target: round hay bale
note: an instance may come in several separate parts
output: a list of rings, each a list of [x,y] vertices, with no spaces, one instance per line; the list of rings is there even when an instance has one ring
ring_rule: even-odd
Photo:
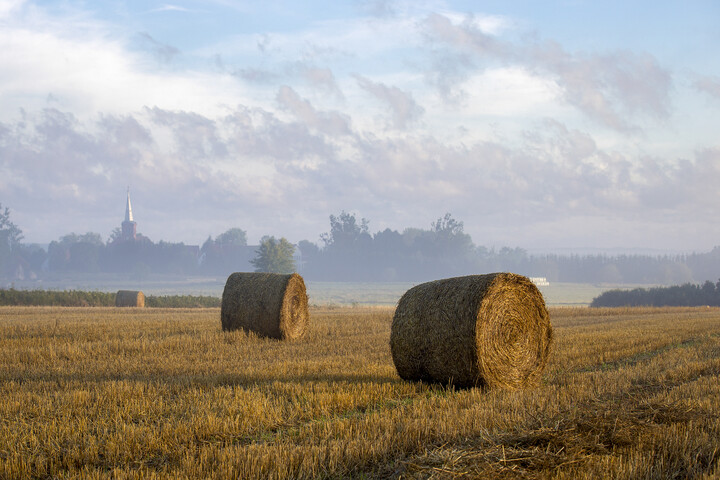
[[[116,307],[136,307],[145,308],[145,297],[142,291],[137,291],[121,290],[117,292],[115,302]]]
[[[497,387],[513,389],[536,384],[546,364],[552,340],[552,328],[542,294],[527,277],[511,273],[495,273],[444,279],[417,285],[406,292],[399,301],[392,322],[390,344],[393,361],[401,379],[451,384],[461,388],[477,386]]]
[[[302,277],[296,273],[292,274],[252,273],[237,272],[229,275],[223,292],[221,306],[221,321],[223,330],[233,330],[241,328],[247,331],[251,331],[263,336],[279,339],[297,339],[305,334],[309,322],[308,301],[305,284]]]

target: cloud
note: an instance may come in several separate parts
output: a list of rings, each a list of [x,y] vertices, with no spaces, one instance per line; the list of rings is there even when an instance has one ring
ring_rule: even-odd
[[[699,91],[709,95],[717,99],[720,99],[720,77],[714,76],[703,76],[694,81],[694,87]]]
[[[481,58],[492,59],[497,57],[502,58],[510,56],[513,52],[511,46],[501,41],[493,35],[484,31],[480,25],[474,21],[474,17],[470,16],[450,18],[450,16],[432,12],[421,24],[421,29],[428,41],[439,42],[470,50]]]
[[[626,120],[627,117],[639,113],[662,119],[668,115],[671,77],[668,71],[659,65],[656,59],[648,54],[640,54],[624,51],[601,55],[569,54],[556,42],[546,42],[531,48],[525,55],[531,66],[541,73],[550,73],[564,91],[566,101],[580,110],[590,117],[610,127],[620,131],[631,131],[639,128]]]
[[[342,135],[346,135],[350,133],[349,117],[336,112],[320,112],[315,109],[310,102],[301,98],[294,89],[288,86],[282,86],[279,90],[277,96],[277,100],[281,107],[291,112],[299,120],[307,126],[318,130],[330,136]]]
[[[233,75],[237,76],[249,82],[260,84],[272,84],[280,78],[280,76],[270,71],[252,68],[243,68],[234,72]]]
[[[449,49],[442,49],[431,53],[431,66],[425,72],[426,81],[435,88],[446,102],[452,104],[458,104],[463,102],[468,97],[469,93],[464,89],[458,86],[467,79],[474,66],[471,56],[466,53],[456,52]]]
[[[4,17],[8,16],[12,13],[20,9],[26,2],[26,0],[0,0],[0,19]]]
[[[628,120],[640,114],[655,118],[666,118],[669,113],[672,78],[668,70],[660,65],[656,58],[649,54],[620,51],[604,54],[569,53],[559,43],[550,40],[525,44],[506,41],[484,31],[468,18],[462,21],[438,14],[432,14],[423,22],[422,27],[426,37],[431,43],[440,43],[461,49],[465,54],[452,57],[438,64],[429,77],[434,84],[440,88],[443,96],[450,99],[454,98],[451,89],[458,80],[463,80],[472,67],[481,68],[496,67],[500,65],[516,65],[531,69],[539,76],[550,76],[562,90],[565,101],[596,121],[616,130],[626,132],[638,131],[638,125]]]
[[[401,90],[397,87],[389,86],[379,82],[374,82],[360,75],[355,75],[356,82],[361,88],[371,94],[390,108],[392,121],[392,126],[397,129],[404,129],[421,117],[424,112],[424,108],[417,104],[410,94]]]
[[[159,7],[152,10],[150,11],[155,12],[165,12],[169,11],[176,12],[189,12],[193,11],[189,9],[178,5],[167,4],[163,4],[163,5]]]
[[[152,238],[197,243],[234,225],[248,229],[252,238],[270,234],[313,239],[326,228],[327,215],[349,208],[374,222],[372,228],[422,226],[448,211],[463,221],[477,243],[488,242],[488,230],[499,238],[517,230],[544,231],[544,225],[570,225],[578,219],[599,224],[613,218],[617,223],[675,221],[677,228],[695,222],[720,223],[713,206],[720,201],[715,185],[720,181],[720,149],[704,149],[685,161],[646,156],[636,157],[600,147],[593,135],[548,118],[527,131],[522,144],[513,147],[494,141],[480,141],[465,145],[453,145],[431,135],[402,134],[389,137],[354,130],[349,120],[319,110],[289,87],[279,89],[277,101],[293,116],[288,119],[264,109],[240,105],[224,116],[209,117],[192,112],[149,108],[131,115],[103,115],[90,124],[58,109],[48,109],[0,129],[0,171],[3,179],[13,178],[12,183],[0,181],[0,190],[28,238],[37,239],[38,232],[98,231],[106,236],[121,220],[125,185],[131,185],[141,231]]]
[[[168,128],[172,132],[175,148],[175,154],[180,158],[193,162],[202,161],[207,158],[219,159],[228,155],[228,151],[224,143],[221,139],[215,121],[194,112],[176,111],[170,111],[154,107],[146,109],[153,124]]]
[[[334,74],[330,68],[320,68],[302,64],[298,64],[297,69],[303,78],[312,86],[326,92],[334,94],[338,98],[342,99],[343,95],[336,81]]]
[[[70,111],[83,120],[100,113],[123,114],[139,110],[146,106],[160,106],[164,108],[191,110],[205,114],[216,113],[229,103],[251,103],[257,94],[245,97],[246,87],[235,78],[223,72],[197,70],[179,66],[170,70],[149,62],[144,54],[130,48],[139,45],[162,61],[185,61],[176,48],[159,42],[148,34],[130,34],[126,38],[102,23],[81,14],[55,17],[44,14],[41,8],[31,14],[15,14],[0,30],[0,102],[4,107],[0,114],[0,120],[12,120],[20,109],[40,110],[48,105],[47,99],[51,98],[53,106],[65,111]]]
[[[396,1],[392,0],[359,0],[358,3],[363,11],[372,16],[379,18],[390,18],[396,16],[398,13]]]
[[[152,53],[159,62],[164,63],[170,63],[175,57],[181,53],[180,50],[175,47],[159,42],[146,32],[142,32],[137,34],[141,48],[142,48]]]
[[[158,40],[154,29],[143,35],[109,26],[87,14],[51,17],[36,5],[34,15],[17,14],[24,2],[0,2],[0,14],[13,17],[0,31],[0,200],[12,209],[28,239],[51,240],[36,235],[89,231],[110,232],[123,217],[125,186],[131,185],[141,231],[153,238],[198,243],[235,225],[249,230],[251,238],[269,234],[313,239],[327,228],[327,216],[344,208],[371,219],[373,227],[425,226],[448,211],[464,222],[477,243],[526,239],[539,232],[550,242],[602,234],[600,225],[618,238],[632,225],[700,225],[720,235],[717,213],[720,156],[709,134],[699,133],[688,143],[688,126],[673,122],[673,76],[655,55],[634,51],[581,52],[551,40],[522,36],[510,19],[439,11],[426,4],[371,2],[376,16],[315,21],[290,29],[225,37],[220,43],[183,52]],[[720,79],[705,75],[693,87],[713,97],[720,98]],[[645,138],[624,135],[643,129]],[[567,229],[588,224],[579,234]],[[653,126],[670,118],[666,129]]]
[[[256,41],[256,45],[258,50],[263,53],[266,53],[270,44],[271,44],[271,38],[268,34],[263,34],[258,37]]]

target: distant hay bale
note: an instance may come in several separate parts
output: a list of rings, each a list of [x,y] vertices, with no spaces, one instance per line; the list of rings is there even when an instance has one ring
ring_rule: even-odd
[[[290,340],[300,338],[305,334],[309,322],[308,301],[305,284],[302,277],[296,273],[292,274],[252,273],[237,272],[229,275],[223,292],[221,306],[221,321],[223,330],[232,330],[241,329],[254,332],[262,336]]]
[[[393,361],[401,378],[451,384],[460,387],[482,386],[515,389],[537,383],[547,361],[552,340],[552,328],[542,294],[527,277],[510,273],[494,273],[444,279],[417,285],[406,292],[399,301],[392,322],[390,344]]]
[[[115,302],[116,307],[136,307],[145,308],[145,297],[142,291],[135,291],[121,290],[117,292]]]

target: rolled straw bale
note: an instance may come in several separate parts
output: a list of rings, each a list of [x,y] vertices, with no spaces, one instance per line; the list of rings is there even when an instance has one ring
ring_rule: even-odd
[[[121,290],[117,292],[115,302],[116,307],[136,307],[145,308],[145,297],[142,291],[137,291]]]
[[[546,364],[552,340],[552,328],[542,294],[527,277],[510,273],[494,273],[444,279],[421,284],[410,289],[399,300],[392,323],[390,343],[393,360],[401,379],[453,384],[459,387],[488,386],[514,389],[537,383]]]
[[[308,301],[305,284],[302,277],[296,273],[291,274],[253,273],[237,272],[229,275],[223,292],[221,306],[221,321],[223,330],[243,329],[264,336],[279,339],[297,339],[305,334],[309,322]]]

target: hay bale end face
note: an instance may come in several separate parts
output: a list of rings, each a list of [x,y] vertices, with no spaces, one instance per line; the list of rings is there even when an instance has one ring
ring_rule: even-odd
[[[495,273],[444,279],[417,285],[406,292],[399,301],[392,323],[390,345],[393,360],[401,379],[450,384],[459,387],[521,388],[537,383],[546,364],[552,340],[552,328],[542,294],[527,277],[510,273]]]
[[[119,290],[116,295],[116,299],[115,303],[116,307],[136,307],[145,308],[145,297],[142,291],[137,291]]]
[[[223,331],[241,329],[267,337],[290,340],[301,338],[306,332],[309,322],[308,300],[305,285],[302,277],[296,273],[287,275],[282,274],[237,272],[230,275],[224,288],[221,305],[221,322]]]

